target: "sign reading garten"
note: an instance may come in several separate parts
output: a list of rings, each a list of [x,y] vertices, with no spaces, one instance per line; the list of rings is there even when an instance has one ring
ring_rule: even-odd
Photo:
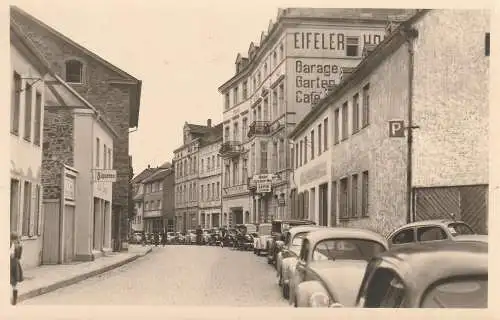
[[[326,62],[321,64],[317,63],[307,63],[311,60],[299,59],[295,61],[295,103],[315,104],[331,90],[334,85],[338,85],[342,75],[342,70],[341,66],[332,63],[332,64]]]

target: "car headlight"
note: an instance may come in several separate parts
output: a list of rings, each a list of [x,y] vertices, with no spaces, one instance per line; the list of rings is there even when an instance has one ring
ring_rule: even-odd
[[[329,296],[324,293],[320,292],[317,292],[312,294],[309,300],[310,306],[314,308],[325,308],[329,307],[330,303],[330,299]]]

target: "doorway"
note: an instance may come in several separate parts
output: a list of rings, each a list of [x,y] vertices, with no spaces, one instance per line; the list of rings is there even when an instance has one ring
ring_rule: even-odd
[[[75,244],[74,240],[75,226],[75,207],[71,205],[65,205],[64,208],[64,250],[63,263],[68,263],[74,260],[75,253]]]

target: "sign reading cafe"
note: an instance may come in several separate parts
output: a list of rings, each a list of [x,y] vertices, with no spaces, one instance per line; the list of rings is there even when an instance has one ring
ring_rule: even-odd
[[[326,64],[307,63],[301,59],[295,60],[295,103],[304,103],[308,104],[315,103],[331,89],[335,85],[339,83],[342,73],[341,67],[335,64],[331,64],[325,63]]]

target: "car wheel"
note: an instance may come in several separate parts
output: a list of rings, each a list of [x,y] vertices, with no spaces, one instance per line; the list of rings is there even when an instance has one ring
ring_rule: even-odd
[[[261,254],[261,250],[259,249],[257,249],[257,256],[260,256]]]
[[[297,308],[298,308],[298,303],[296,297],[294,300],[294,307]]]
[[[268,264],[272,264],[271,256],[269,254],[267,257],[267,262]]]

